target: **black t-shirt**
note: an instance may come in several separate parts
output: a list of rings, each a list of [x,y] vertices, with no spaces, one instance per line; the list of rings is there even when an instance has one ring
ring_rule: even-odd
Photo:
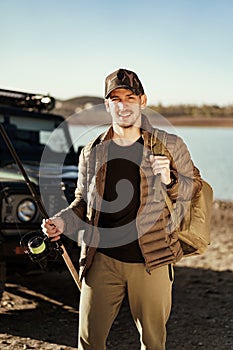
[[[100,240],[98,251],[118,260],[128,262],[145,262],[141,252],[138,241],[138,235],[136,225],[136,217],[140,202],[140,176],[139,172],[143,149],[143,141],[141,136],[136,142],[129,146],[122,146],[118,145],[113,141],[110,142],[109,148],[107,168],[105,188],[99,222]]]

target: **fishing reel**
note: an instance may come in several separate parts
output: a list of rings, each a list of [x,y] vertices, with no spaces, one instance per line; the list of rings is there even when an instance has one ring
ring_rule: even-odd
[[[58,242],[51,242],[49,238],[44,234],[40,231],[33,231],[35,232],[30,232],[26,234],[21,238],[20,243],[25,253],[29,255],[30,259],[34,262],[39,264],[42,269],[46,268],[48,262],[56,260],[60,257],[63,252],[61,247]]]

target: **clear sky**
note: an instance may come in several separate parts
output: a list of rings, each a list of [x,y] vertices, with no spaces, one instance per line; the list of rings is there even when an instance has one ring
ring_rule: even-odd
[[[136,71],[141,79],[149,99],[149,103],[178,104],[178,103],[213,104],[225,105],[233,103],[233,0],[108,0],[81,0],[0,0],[0,88],[15,89],[28,92],[49,93],[57,98],[66,99],[83,95],[102,96],[104,89],[104,77],[117,68],[128,68]]]

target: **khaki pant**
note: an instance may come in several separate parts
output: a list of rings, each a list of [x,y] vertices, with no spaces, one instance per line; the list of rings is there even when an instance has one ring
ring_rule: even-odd
[[[169,317],[171,306],[171,299],[172,283],[169,277],[169,269],[167,265],[153,270],[150,275],[146,272],[144,264],[126,263],[113,259],[97,252],[95,256],[94,261],[85,279],[82,284],[82,288],[80,300],[79,337],[78,350],[106,350],[106,340],[113,322],[118,313],[124,297],[127,291],[131,313],[137,328],[140,334],[141,350],[164,350],[166,338],[166,323]]]

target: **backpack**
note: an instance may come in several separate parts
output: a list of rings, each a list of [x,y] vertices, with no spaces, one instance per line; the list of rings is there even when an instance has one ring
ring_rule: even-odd
[[[167,206],[170,212],[172,221],[175,225],[184,256],[198,255],[203,254],[210,243],[210,224],[213,199],[213,192],[212,188],[205,180],[201,179],[203,184],[201,191],[193,198],[189,201],[180,201],[177,203],[173,203],[161,184],[161,180],[160,176],[156,175],[155,184],[155,195],[156,197],[161,190]],[[154,129],[154,132],[151,138],[151,150],[154,155],[165,155],[167,134],[164,130]]]

